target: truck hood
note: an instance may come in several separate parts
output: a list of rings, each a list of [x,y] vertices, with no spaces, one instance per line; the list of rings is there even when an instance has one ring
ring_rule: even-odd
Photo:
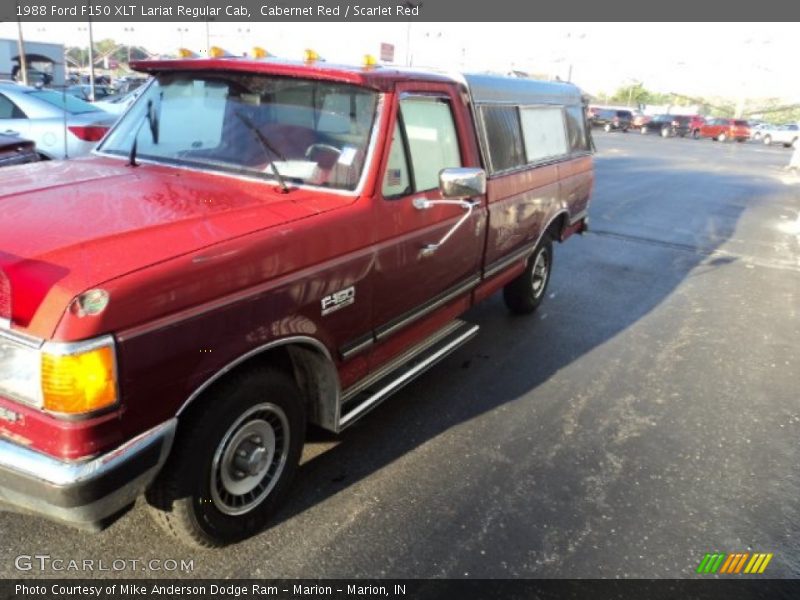
[[[0,268],[10,282],[14,326],[29,330],[38,310],[46,304],[64,309],[75,295],[123,275],[248,233],[298,220],[334,207],[333,198],[341,205],[352,199],[322,192],[296,189],[283,194],[270,182],[255,181],[155,165],[128,166],[125,161],[96,156],[57,163],[39,163],[0,171]]]

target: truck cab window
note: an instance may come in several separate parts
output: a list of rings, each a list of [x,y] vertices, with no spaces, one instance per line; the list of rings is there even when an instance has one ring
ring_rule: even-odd
[[[395,126],[386,171],[384,177],[382,192],[385,198],[390,198],[405,195],[411,192],[410,181],[408,167],[399,119]]]
[[[438,176],[442,169],[462,166],[458,140],[450,104],[437,98],[428,98],[420,97],[401,100],[400,108],[407,141],[413,175],[414,191],[423,191],[439,188]]]

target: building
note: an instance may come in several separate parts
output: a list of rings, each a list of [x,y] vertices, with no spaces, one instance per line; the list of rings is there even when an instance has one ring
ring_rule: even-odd
[[[37,83],[43,79],[42,74],[49,80],[47,85],[56,86],[65,86],[64,45],[58,44],[26,41],[24,44],[27,67],[29,75],[29,84]],[[13,79],[20,69],[17,39],[0,39],[0,80],[7,79]]]

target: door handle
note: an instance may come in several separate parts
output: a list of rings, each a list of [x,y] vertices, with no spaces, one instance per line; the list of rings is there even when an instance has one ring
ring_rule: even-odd
[[[430,200],[418,197],[413,200],[413,206],[419,210],[427,210],[435,206],[442,205],[450,205],[462,207],[466,212],[440,240],[436,243],[432,243],[424,245],[420,252],[420,256],[424,258],[432,256],[470,217],[474,209],[480,205],[480,200]]]

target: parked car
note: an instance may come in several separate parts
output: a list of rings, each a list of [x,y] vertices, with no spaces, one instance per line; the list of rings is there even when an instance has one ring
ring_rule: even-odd
[[[571,84],[481,75],[450,76],[429,72],[241,59],[152,60],[135,66],[156,77],[89,158],[28,171],[25,178],[0,175],[0,423],[0,497],[12,505],[85,527],[100,527],[143,492],[165,530],[194,545],[217,546],[241,540],[264,527],[286,497],[300,457],[307,423],[339,433],[390,395],[477,334],[479,327],[460,318],[473,304],[501,290],[509,311],[529,315],[546,299],[556,243],[585,230],[593,176],[590,132],[586,129],[582,90]]]
[[[713,140],[722,142],[735,139],[738,142],[743,142],[749,139],[750,133],[747,121],[724,118],[713,118],[707,120],[705,124],[701,126],[698,132],[698,137],[705,138],[709,138]]]
[[[144,89],[145,88],[139,87],[125,94],[110,96],[102,100],[99,100],[93,103],[94,106],[112,114],[119,115],[129,108]]]
[[[113,89],[109,86],[103,85],[94,85],[94,100],[92,100],[91,95],[92,94],[91,85],[86,84],[84,85],[74,85],[66,88],[66,93],[82,100],[86,102],[90,102],[109,99],[113,97],[114,95]]]
[[[691,117],[678,115],[658,115],[653,117],[650,121],[639,127],[641,134],[646,134],[652,132],[657,132],[663,137],[668,137],[675,136],[684,137],[690,133],[691,129]]]
[[[0,134],[0,167],[4,167],[29,163],[38,161],[39,157],[36,151],[34,142],[17,137]]]
[[[599,109],[594,112],[594,116],[590,120],[593,127],[601,127],[607,132],[614,130],[619,130],[625,132],[631,127],[633,119],[632,112],[627,110],[605,109]]]
[[[785,147],[792,147],[797,148],[800,138],[800,126],[797,124],[786,124],[762,129],[761,136],[764,144],[769,145],[774,144],[781,144]]]
[[[0,83],[0,133],[20,136],[34,141],[41,157],[51,159],[58,159],[86,155],[105,134],[114,122],[115,117],[70,95],[51,90],[39,89],[12,84]]]

